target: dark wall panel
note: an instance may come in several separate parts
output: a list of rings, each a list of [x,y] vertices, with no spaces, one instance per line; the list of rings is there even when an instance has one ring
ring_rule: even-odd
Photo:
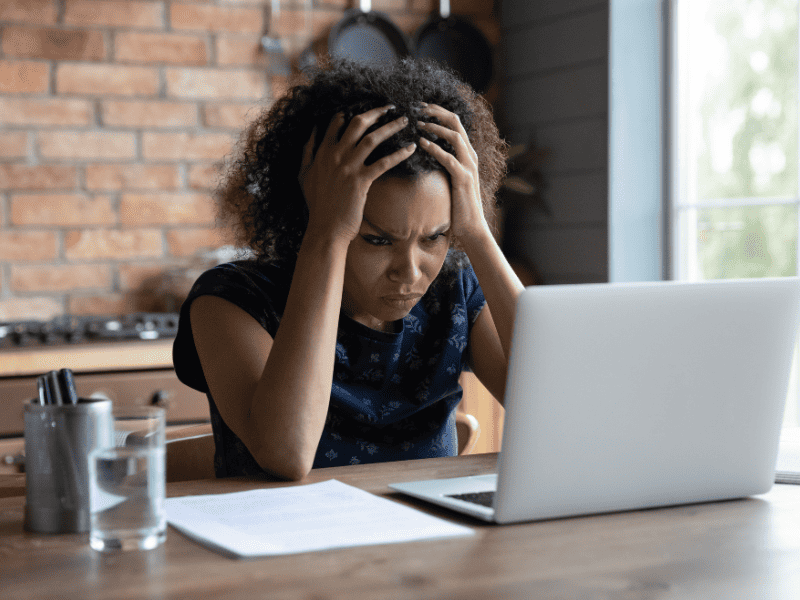
[[[496,113],[501,132],[511,144],[531,144],[549,151],[549,157],[541,166],[546,185],[544,199],[552,211],[549,215],[533,205],[518,205],[507,208],[506,248],[509,253],[532,264],[540,274],[544,283],[571,283],[608,281],[608,74],[609,2],[594,0],[501,0],[501,56],[503,78]]]

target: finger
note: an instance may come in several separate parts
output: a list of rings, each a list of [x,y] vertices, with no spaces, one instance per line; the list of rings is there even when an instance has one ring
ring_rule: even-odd
[[[429,104],[422,102],[422,113],[431,116],[435,116],[442,123],[451,129],[458,132],[466,141],[474,154],[474,150],[469,142],[469,136],[461,121],[460,117],[456,114],[436,104]]]
[[[307,170],[311,165],[313,161],[313,150],[317,129],[314,125],[309,139],[306,143],[303,149],[302,160],[301,158],[300,176],[304,175]]]
[[[417,146],[414,142],[409,145],[400,149],[389,155],[380,159],[366,168],[366,175],[370,181],[373,181],[398,164],[412,155],[416,151]]]
[[[420,140],[420,147],[434,157],[454,177],[459,176],[464,167],[454,155],[448,152],[436,144],[423,137]]]
[[[359,141],[367,130],[373,125],[394,106],[390,104],[385,106],[369,110],[354,117],[350,122],[342,137],[341,142],[354,147]]]
[[[353,158],[361,165],[375,148],[383,142],[403,129],[408,126],[408,120],[405,116],[394,120],[384,125],[367,135],[363,137],[356,147],[356,152]]]
[[[438,124],[420,121],[417,125],[423,130],[434,134],[450,143],[455,150],[457,157],[463,162],[471,161],[473,164],[477,164],[477,155],[468,140],[465,136],[453,130]]]
[[[436,104],[427,104],[423,103],[422,113],[431,116],[435,116],[443,123],[452,129],[467,137],[467,133],[458,115]]]
[[[472,172],[464,168],[463,164],[457,160],[455,156],[445,150],[436,144],[424,138],[420,138],[420,144],[421,148],[426,151],[436,159],[449,173],[451,177],[451,193],[452,191],[455,207],[455,199],[459,194],[455,193],[459,188],[463,192],[467,192],[467,197],[473,196],[478,200],[473,204],[477,204],[479,210],[481,215],[483,214],[482,202],[480,200],[480,190],[477,172]]]
[[[439,105],[431,103],[422,103],[422,113],[428,115],[437,117],[441,121],[446,123],[454,129],[463,129],[460,118],[457,114]]]
[[[339,112],[334,115],[328,125],[321,146],[332,146],[336,144],[338,134],[342,127],[343,126],[345,117],[343,112]]]
[[[469,141],[469,136],[461,121],[460,117],[456,114],[436,104],[432,104],[420,103],[423,105],[422,110],[423,114],[435,117],[443,124],[462,135],[467,144],[477,160],[477,156]]]

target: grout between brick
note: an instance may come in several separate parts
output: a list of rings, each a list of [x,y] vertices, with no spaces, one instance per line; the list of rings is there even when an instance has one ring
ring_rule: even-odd
[[[55,235],[56,243],[56,258],[58,262],[63,262],[66,260],[64,242],[65,231],[63,228],[59,228],[54,231]]]
[[[134,140],[135,146],[134,150],[135,160],[138,163],[144,163],[143,150],[143,130],[138,130],[134,132]]]
[[[177,164],[178,175],[179,177],[179,187],[174,191],[179,192],[184,192],[189,191],[188,170],[187,166],[185,162],[181,162]]]
[[[107,194],[109,198],[109,203],[116,216],[116,222],[107,226],[109,228],[117,229],[121,230],[125,228],[120,221],[120,217],[119,213],[121,205],[122,199],[122,190],[116,191]]]
[[[37,141],[37,135],[35,131],[28,131],[27,138],[27,147],[26,152],[28,159],[28,165],[34,166],[39,163],[38,148],[36,141]]]
[[[9,207],[10,199],[8,193],[0,194],[0,222],[3,223],[3,229],[11,227],[10,218],[10,211]]]
[[[159,78],[159,88],[157,93],[157,97],[162,100],[167,99],[167,84],[165,68],[163,65],[157,66]]]
[[[168,0],[163,3],[162,12],[162,19],[164,26],[164,32],[172,32],[171,15],[171,8],[172,2]]]
[[[213,66],[218,67],[217,44],[217,36],[215,32],[210,32],[206,37],[207,61],[207,66]]]
[[[100,130],[104,129],[105,125],[103,118],[102,107],[102,103],[100,99],[94,99],[93,101],[89,100],[92,104],[93,113],[92,124],[94,128]]]
[[[76,165],[76,191],[88,191],[86,172],[87,168],[86,164]]]
[[[65,0],[56,0],[56,17],[55,22],[60,25],[64,23],[65,9]]]
[[[51,61],[47,61],[50,66],[49,73],[47,94],[53,97],[57,97],[57,79],[58,61],[52,60]]]
[[[103,33],[104,44],[106,52],[107,58],[105,62],[112,63],[116,63],[115,48],[115,44],[116,32],[113,30],[105,30]]]
[[[196,122],[194,128],[195,132],[199,132],[207,128],[207,102],[195,102],[196,110]]]

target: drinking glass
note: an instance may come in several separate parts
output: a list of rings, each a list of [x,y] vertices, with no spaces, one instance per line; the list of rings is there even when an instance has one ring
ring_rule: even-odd
[[[155,548],[166,539],[165,490],[166,486],[165,433],[165,410],[157,407],[115,407],[113,411],[114,445],[97,448],[90,457],[90,546],[97,551],[131,550],[136,549],[145,550]]]

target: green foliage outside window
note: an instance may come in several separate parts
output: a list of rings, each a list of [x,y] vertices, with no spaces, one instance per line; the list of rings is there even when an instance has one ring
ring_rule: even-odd
[[[696,180],[688,184],[695,186],[698,204],[735,199],[753,199],[761,205],[702,209],[698,211],[697,261],[701,279],[794,275],[797,271],[797,217],[798,169],[798,0],[689,0],[693,5],[691,19],[701,19],[703,26],[692,25],[692,47],[704,50],[704,56],[697,56],[697,65],[703,65],[702,77],[693,80],[702,84],[699,121],[700,131],[696,131]],[[765,198],[792,200],[791,204],[763,204]]]

